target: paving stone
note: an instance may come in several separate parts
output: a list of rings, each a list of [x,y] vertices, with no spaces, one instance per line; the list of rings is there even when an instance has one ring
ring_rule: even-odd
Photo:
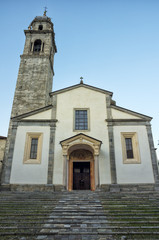
[[[70,228],[72,226],[68,224],[66,224],[62,226],[64,226],[64,228]]]
[[[80,227],[82,228],[86,228],[87,226],[87,224],[81,224]]]
[[[38,236],[37,239],[38,240],[40,240],[47,239],[47,235],[40,235],[42,236]]]
[[[69,240],[81,240],[82,237],[80,235],[76,236],[72,235],[73,236],[69,236]]]

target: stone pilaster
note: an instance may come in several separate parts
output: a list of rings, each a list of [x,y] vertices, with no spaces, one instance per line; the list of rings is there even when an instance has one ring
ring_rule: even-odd
[[[152,135],[151,126],[150,124],[147,124],[146,129],[147,127],[147,132],[149,144],[151,157],[152,165],[154,176],[155,183],[159,184],[159,175],[157,163],[157,159],[155,150],[154,145],[153,139]]]
[[[107,123],[108,131],[109,145],[110,159],[111,181],[112,184],[116,184],[117,183],[116,170],[115,155],[114,142],[113,125],[113,121],[112,123],[111,121]],[[107,119],[110,120],[112,119],[112,117],[110,105],[111,98],[110,97],[106,97],[107,114]]]
[[[9,158],[5,159],[3,166],[2,175],[2,183],[4,184],[8,184],[10,183],[10,179],[11,171],[12,163],[14,148],[16,135],[18,123],[16,122],[12,122],[12,127],[10,139],[10,143],[9,148],[8,157]]]
[[[55,122],[51,122],[50,127],[50,137],[49,152],[48,170],[48,173],[47,184],[52,184],[53,182],[53,178],[54,162],[54,154],[55,138],[55,134],[56,124]]]

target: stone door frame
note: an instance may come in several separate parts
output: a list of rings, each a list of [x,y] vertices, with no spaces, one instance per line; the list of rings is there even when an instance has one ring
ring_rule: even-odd
[[[72,191],[73,189],[73,162],[90,162],[90,190],[93,191],[95,190],[95,173],[94,164],[94,160],[93,158],[90,160],[86,160],[88,159],[82,160],[84,159],[78,160],[74,159],[70,159],[68,163],[69,164],[68,171],[68,191]]]
[[[92,154],[93,158],[89,159],[90,163],[91,179],[91,190],[94,191],[96,187],[100,186],[99,166],[99,156],[100,148],[102,143],[101,141],[81,133],[66,139],[60,142],[62,148],[63,156],[63,185],[67,190],[71,191],[73,188],[73,160],[70,159],[70,154],[75,150],[81,149],[90,151]]]

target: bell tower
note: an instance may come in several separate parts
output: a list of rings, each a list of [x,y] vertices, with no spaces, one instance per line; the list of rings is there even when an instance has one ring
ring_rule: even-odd
[[[49,94],[52,90],[52,84],[54,72],[53,67],[54,59],[54,55],[57,51],[55,41],[55,36],[54,32],[53,25],[50,18],[46,16],[46,10],[43,16],[37,16],[31,23],[28,28],[28,30],[24,30],[26,38],[25,43],[23,54],[21,55],[21,59],[17,81],[16,87],[13,104],[11,118],[21,114],[43,107],[50,103],[50,98]]]
[[[46,16],[46,10],[43,16],[36,16],[29,26],[28,30],[24,30],[25,35],[26,37],[23,54],[21,55],[21,59],[19,69],[13,103],[12,107],[11,118],[46,106],[50,104],[50,98],[49,94],[52,90],[52,85],[54,73],[53,66],[54,60],[54,56],[57,51],[55,41],[55,36],[54,32],[53,25],[50,18]],[[12,140],[13,130],[13,124],[12,119],[10,121],[7,140],[3,164],[2,177],[1,182],[5,184],[9,183],[11,168],[11,163],[12,159],[10,159],[9,154],[10,144]]]

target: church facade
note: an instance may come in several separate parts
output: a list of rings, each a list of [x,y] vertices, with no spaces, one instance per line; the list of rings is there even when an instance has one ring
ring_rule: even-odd
[[[25,31],[26,39],[23,53],[21,59],[13,104],[7,144],[3,168],[2,181],[2,185],[19,186],[39,186],[52,187],[53,189],[82,190],[89,189],[93,191],[100,187],[116,185],[117,186],[128,185],[132,186],[137,185],[155,185],[159,181],[156,155],[153,143],[150,121],[151,117],[117,106],[115,101],[112,98],[113,93],[109,91],[92,86],[83,83],[82,78],[79,84],[52,92],[52,81],[54,73],[53,64],[54,60],[54,56],[57,51],[55,41],[55,36],[52,23],[49,17],[45,16],[36,17]]]

